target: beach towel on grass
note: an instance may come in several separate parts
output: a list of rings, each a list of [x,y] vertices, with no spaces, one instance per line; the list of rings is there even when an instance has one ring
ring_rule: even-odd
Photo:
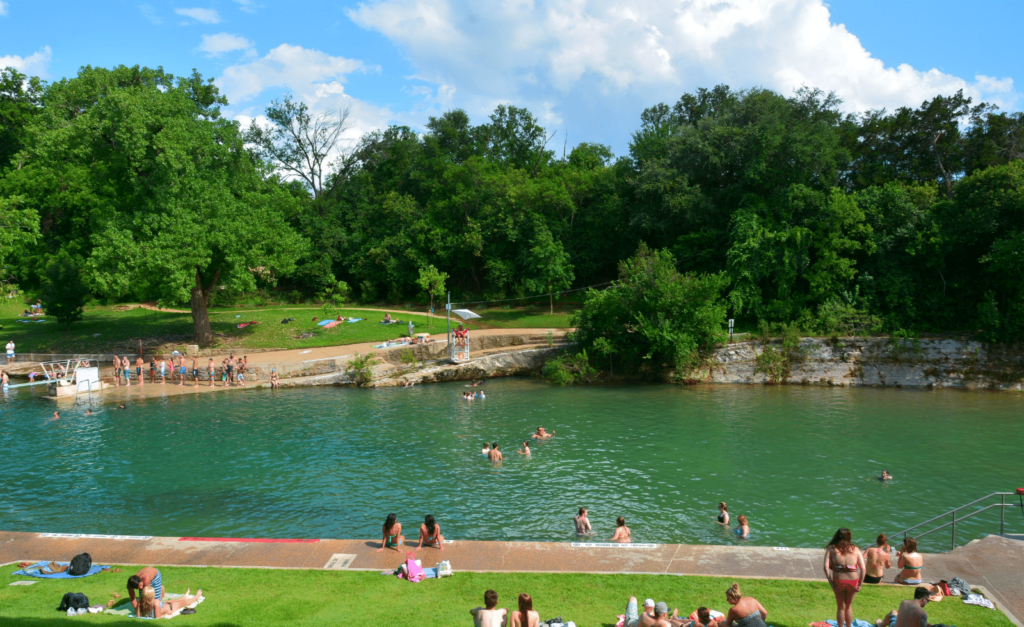
[[[323,320],[319,322],[318,321],[318,326],[325,326],[334,321],[332,320]]]
[[[141,617],[137,616],[135,608],[131,604],[129,600],[127,602],[106,610],[105,613],[136,618],[140,618],[152,620],[152,617]],[[163,600],[165,601],[177,599],[185,596],[182,594],[165,594]],[[200,596],[197,601],[186,607],[193,608],[205,600],[205,596]],[[160,618],[172,618],[179,615],[184,607],[171,614]]]
[[[60,573],[48,573],[43,570],[44,566],[48,565],[51,561],[42,561],[15,572],[11,575],[22,576],[27,576],[48,579],[68,579],[85,577],[96,574],[111,567],[108,565],[93,565],[87,573],[82,575],[76,576],[70,575],[66,572]],[[55,562],[61,565],[68,565],[68,562]]]
[[[328,323],[324,325],[323,325],[325,329],[330,329],[342,323],[336,320],[332,320],[334,321],[328,321]]]
[[[874,627],[874,624],[860,619],[853,619],[853,627]],[[824,621],[832,627],[837,627],[837,621],[831,618],[831,620]]]
[[[358,322],[364,320],[360,318],[358,319],[352,319],[346,321],[349,323],[353,323]]]

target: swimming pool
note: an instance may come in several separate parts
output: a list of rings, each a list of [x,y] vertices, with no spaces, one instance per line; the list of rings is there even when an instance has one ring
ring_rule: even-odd
[[[62,407],[62,419],[52,421],[53,402],[19,388],[0,402],[0,530],[175,536],[306,538],[377,538],[384,516],[393,510],[413,537],[424,514],[434,514],[451,539],[574,541],[572,517],[577,507],[587,505],[598,539],[611,538],[616,516],[624,515],[636,542],[737,543],[736,535],[714,523],[718,501],[728,501],[731,514],[749,516],[754,545],[815,547],[824,545],[838,526],[852,527],[856,543],[867,544],[881,531],[894,532],[994,491],[1014,489],[1020,483],[1023,397],[1014,394],[805,387],[717,386],[687,388],[663,385],[554,388],[534,379],[489,380],[486,400],[464,401],[462,383],[380,390],[325,388],[228,392],[130,402],[126,411],[100,402],[87,417],[84,405]],[[960,542],[999,530],[997,510],[958,525]],[[529,460],[515,450],[539,424],[558,433],[553,440],[536,444]],[[499,441],[507,461],[494,467],[479,454],[483,441]],[[1007,511],[1008,531],[1024,532],[1020,509]],[[940,533],[925,549],[948,550],[948,533]],[[896,477],[886,485],[874,479],[885,467]]]

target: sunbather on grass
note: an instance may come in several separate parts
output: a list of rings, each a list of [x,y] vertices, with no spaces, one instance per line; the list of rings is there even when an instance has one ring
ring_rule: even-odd
[[[192,596],[189,589],[183,597],[165,602],[159,601],[155,598],[155,592],[152,586],[145,586],[141,592],[137,609],[137,616],[145,618],[159,618],[172,615],[177,611],[197,601],[202,595],[202,589],[198,590],[196,595]]]

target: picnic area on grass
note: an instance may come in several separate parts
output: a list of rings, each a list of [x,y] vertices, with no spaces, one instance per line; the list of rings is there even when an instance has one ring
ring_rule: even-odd
[[[483,604],[483,591],[493,589],[499,593],[498,607],[515,607],[518,593],[529,593],[542,620],[560,616],[580,627],[612,627],[630,595],[664,601],[686,615],[702,605],[723,612],[729,611],[724,594],[734,578],[656,575],[618,575],[458,572],[457,567],[454,577],[411,583],[378,572],[228,568],[160,567],[166,591],[173,594],[202,588],[206,600],[198,606],[196,614],[172,619],[190,625],[351,625],[384,624],[447,627],[473,624],[468,610]],[[106,572],[78,580],[39,580],[31,586],[9,586],[13,581],[30,579],[9,575],[18,568],[10,564],[0,578],[0,625],[45,626],[61,620],[109,624],[131,624],[134,619],[105,614],[89,614],[69,619],[55,609],[65,592],[83,592],[92,604],[106,605],[108,601],[125,602],[127,578],[139,567],[123,566],[121,573]],[[756,597],[768,611],[768,624],[777,627],[806,627],[809,623],[835,618],[835,598],[825,581],[738,579],[744,595]],[[930,622],[967,627],[1009,627],[1013,624],[1001,612],[965,604],[955,597],[927,605]],[[873,622],[914,594],[912,587],[865,586],[854,601],[855,617]],[[439,557],[426,553],[421,555],[425,566],[434,564]]]
[[[280,305],[263,307],[221,308],[210,310],[211,325],[217,340],[217,346],[242,350],[248,348],[311,348],[395,339],[408,333],[407,320],[413,320],[416,333],[429,333],[437,339],[443,339],[446,332],[445,315],[412,314],[390,308],[394,319],[402,320],[403,324],[381,325],[385,310],[349,307],[325,309],[321,306]],[[27,318],[18,316],[27,307],[17,298],[0,304],[0,335],[15,341],[18,353],[137,353],[140,337],[147,353],[159,347],[181,347],[192,342],[193,328],[191,314],[174,311],[144,309],[136,305],[88,306],[82,320],[73,324],[70,332],[51,317]],[[493,328],[559,328],[568,325],[569,311],[563,311],[551,316],[545,308],[534,308],[479,310],[483,318],[466,323],[453,316],[453,326],[461,321],[470,329]],[[319,326],[312,319],[324,320],[328,315],[333,319],[339,316],[364,319],[355,323],[342,323],[330,329]],[[237,325],[249,322],[259,323],[239,329]],[[282,325],[287,317],[295,320]]]

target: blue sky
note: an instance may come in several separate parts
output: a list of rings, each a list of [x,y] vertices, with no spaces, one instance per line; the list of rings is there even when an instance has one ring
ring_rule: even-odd
[[[804,84],[838,92],[850,110],[920,104],[925,98],[959,89],[1013,111],[1020,107],[1021,55],[1016,48],[1024,5],[1020,0],[977,0],[972,3],[863,0],[639,0],[626,3],[598,0],[472,2],[461,0],[381,0],[370,2],[287,2],[259,0],[49,2],[37,0],[1,0],[0,5],[0,63],[54,80],[74,75],[81,65],[160,65],[178,75],[195,69],[215,79],[232,102],[226,113],[248,125],[272,99],[289,90],[316,109],[350,108],[351,138],[394,122],[420,129],[430,116],[455,107],[465,108],[478,124],[501,102],[529,107],[547,128],[559,131],[552,143],[600,142],[623,154],[642,110],[660,101],[674,102],[686,90],[723,83],[740,88],[763,86],[787,93]]]

